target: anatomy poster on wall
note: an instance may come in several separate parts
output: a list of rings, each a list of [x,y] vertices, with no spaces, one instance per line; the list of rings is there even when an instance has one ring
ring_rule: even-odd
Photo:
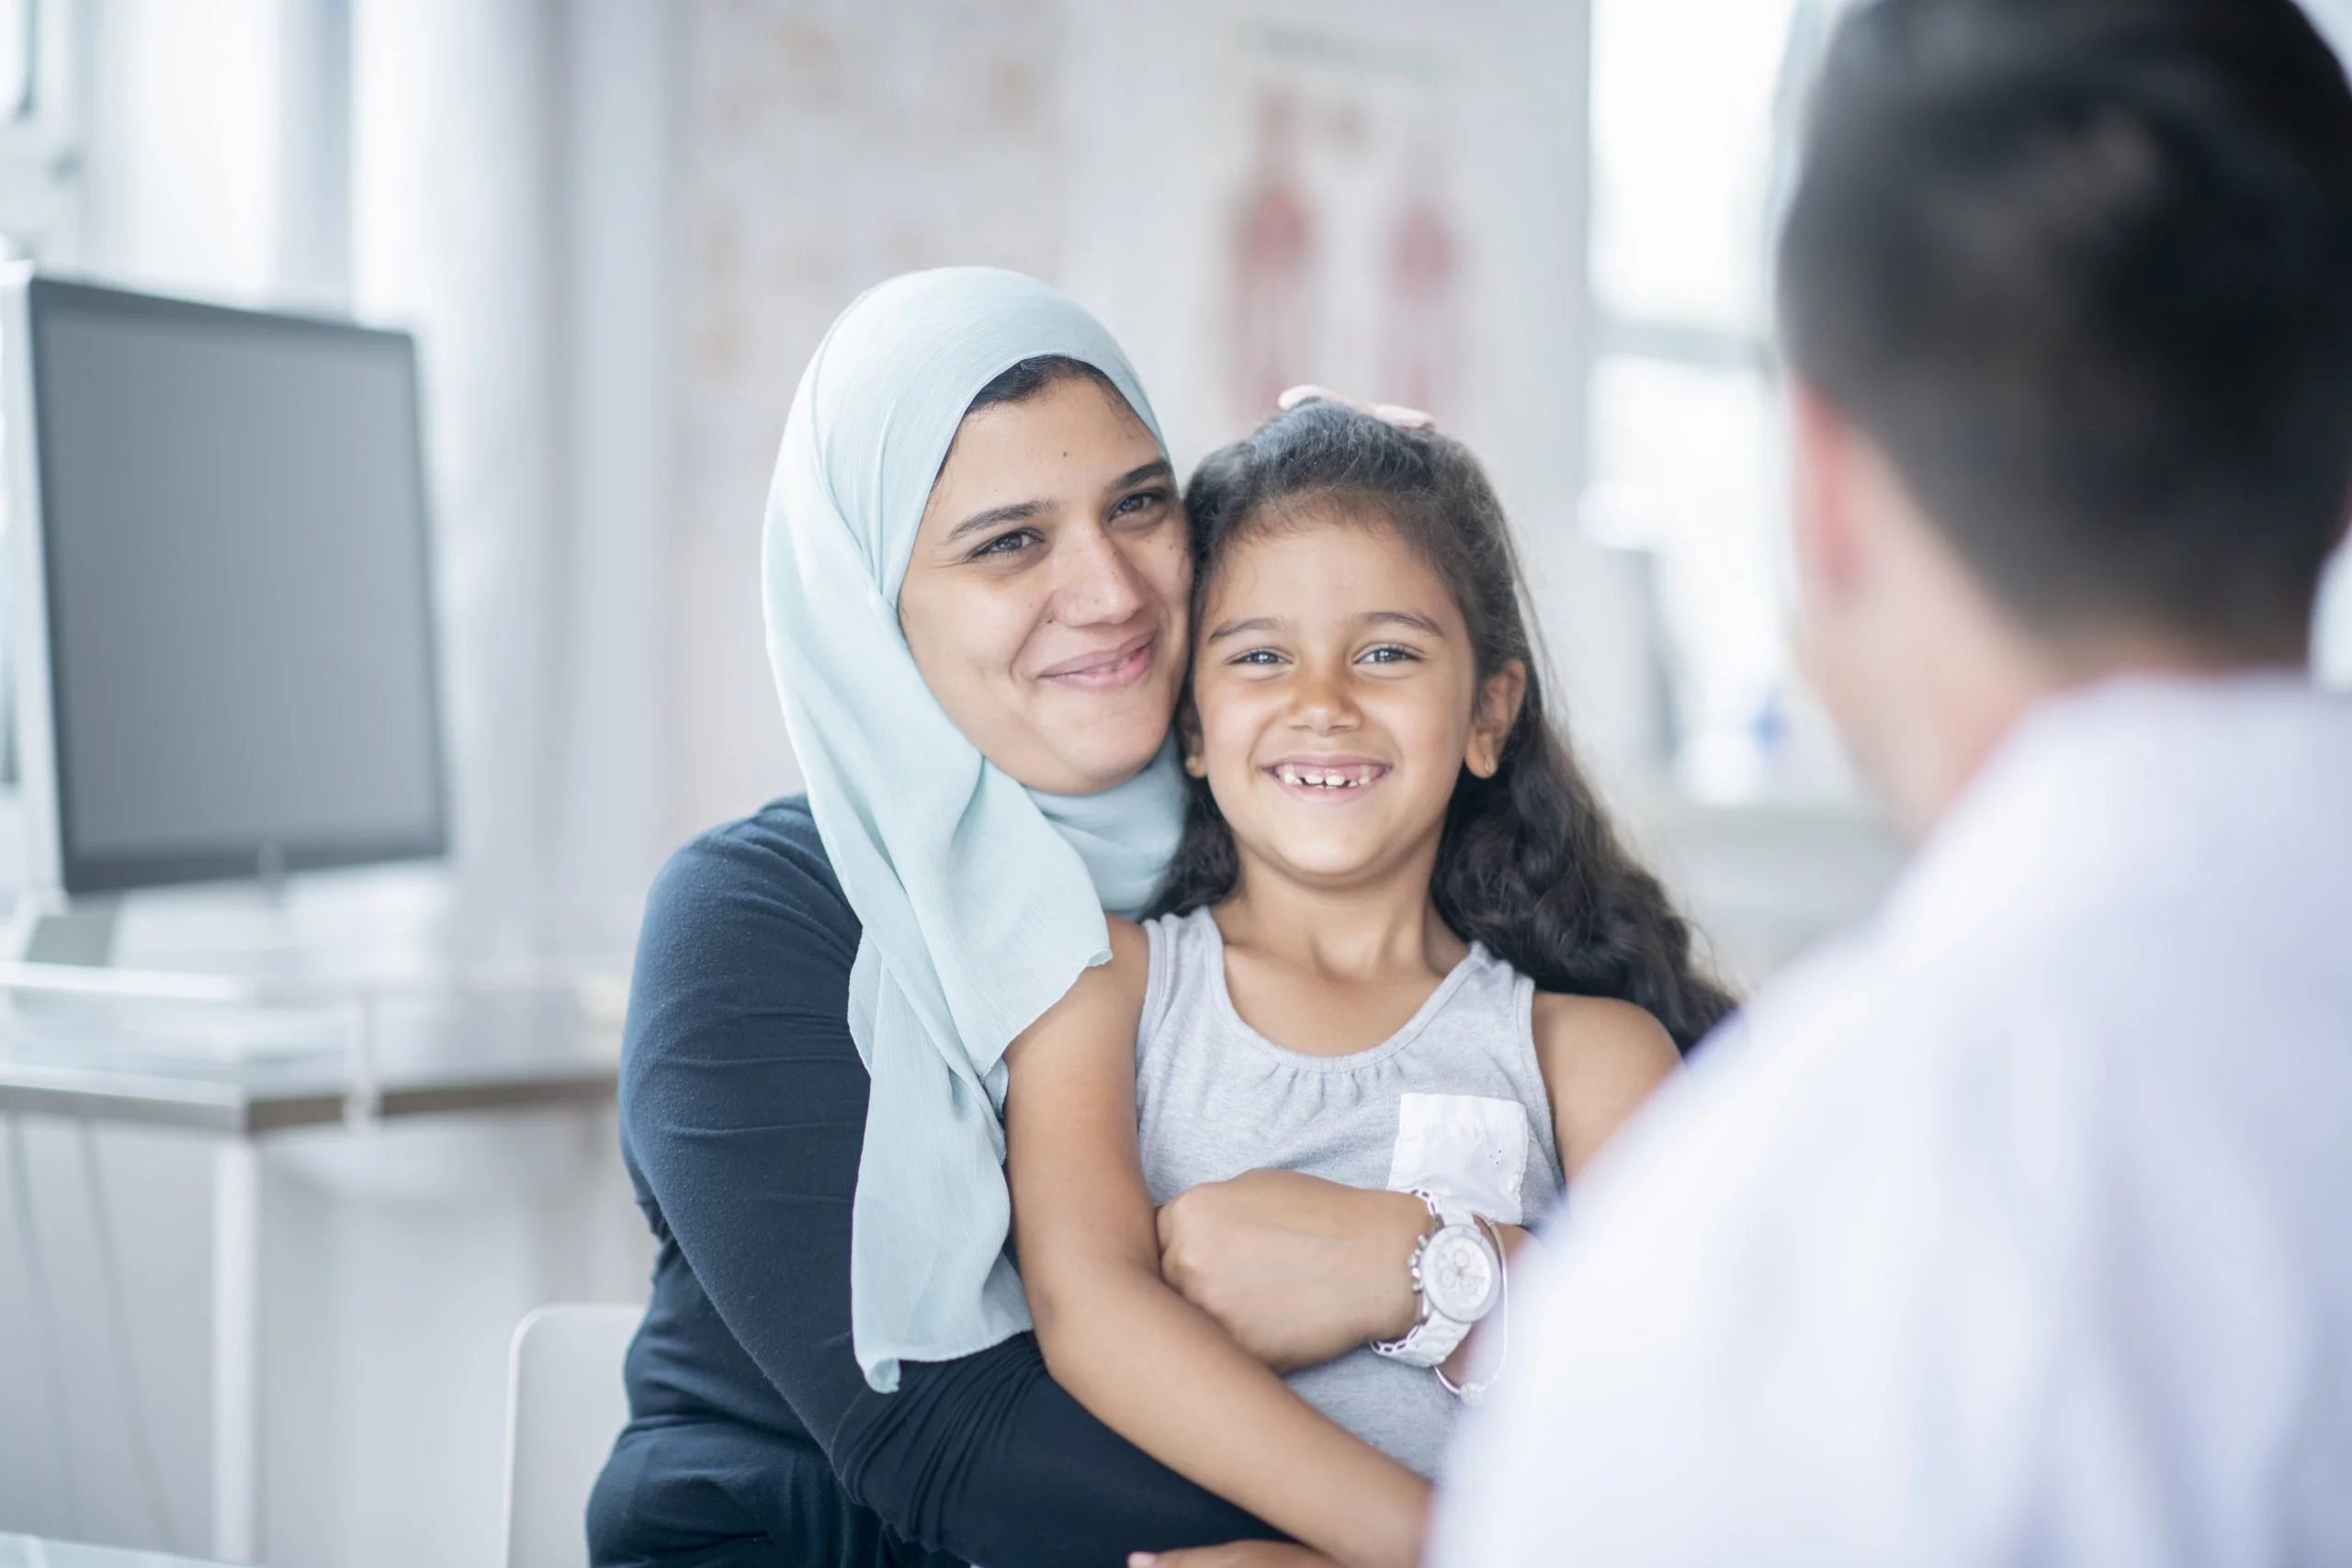
[[[1462,306],[1476,259],[1453,194],[1453,151],[1442,110],[1449,85],[1443,53],[1400,39],[1375,43],[1262,23],[1240,28],[1233,64],[1248,128],[1242,164],[1232,185],[1223,231],[1227,412],[1244,420],[1263,412],[1284,386],[1317,380],[1443,413],[1456,402],[1470,355],[1469,320]]]

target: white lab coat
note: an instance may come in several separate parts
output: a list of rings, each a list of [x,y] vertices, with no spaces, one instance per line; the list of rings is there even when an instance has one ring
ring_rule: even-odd
[[[1771,986],[1640,1115],[1570,1199],[1545,1258],[1514,1283],[1509,1371],[1453,1454],[1432,1549],[1440,1568],[1522,1564],[2352,1564],[2352,702],[2282,675],[2210,682],[2130,681],[2048,702],[2007,740],[1866,930]]]

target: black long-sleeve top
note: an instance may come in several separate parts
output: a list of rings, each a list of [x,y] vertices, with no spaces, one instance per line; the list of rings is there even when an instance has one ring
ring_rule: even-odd
[[[1097,1568],[1123,1563],[1125,1553],[1272,1534],[1255,1519],[1165,1469],[1096,1421],[1052,1380],[1030,1335],[951,1362],[904,1364],[898,1393],[869,1390],[852,1353],[849,1280],[851,1218],[869,1085],[845,1021],[848,980],[861,930],[832,874],[804,798],[789,797],[695,840],[673,857],[652,887],[639,940],[620,1075],[621,1144],[638,1199],[659,1243],[650,1309],[626,1363],[632,1417],[597,1485],[587,1521],[594,1563],[863,1568],[976,1562],[992,1568]]]

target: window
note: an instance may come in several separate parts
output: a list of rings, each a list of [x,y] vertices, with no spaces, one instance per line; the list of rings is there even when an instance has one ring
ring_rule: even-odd
[[[1849,797],[1852,786],[1825,720],[1792,670],[1785,629],[1786,444],[1774,372],[1769,279],[1771,238],[1800,95],[1845,0],[1592,0],[1588,477],[1579,521],[1595,540],[1647,557],[1672,779],[1692,797],[1724,803]],[[2352,684],[2352,547],[2346,547],[2324,602],[2317,643],[2322,673]],[[2315,14],[2352,30],[2352,0],[2327,0]]]
[[[7,0],[0,5],[0,122],[12,123],[21,120],[32,108],[33,93],[32,53],[34,7],[30,0]]]
[[[0,235],[5,235],[6,258],[72,259],[79,235],[80,145],[74,97],[77,8],[70,0],[0,0]]]
[[[1649,555],[1674,778],[1690,793],[1711,801],[1822,794],[1842,781],[1831,747],[1808,743],[1818,727],[1790,671],[1783,621],[1785,472],[1771,344],[1769,254],[1784,114],[1781,84],[1793,33],[1814,23],[1807,0],[1592,0],[1589,475],[1580,511],[1583,526],[1602,544]]]
[[[73,260],[79,234],[79,148],[72,92],[77,17],[70,0],[0,0],[0,262]],[[12,689],[6,667],[4,636],[0,636],[0,789],[17,783]],[[5,538],[7,522],[5,493],[0,493],[0,538]]]

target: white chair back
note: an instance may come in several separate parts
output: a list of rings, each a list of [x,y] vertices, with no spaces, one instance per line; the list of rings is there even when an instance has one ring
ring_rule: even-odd
[[[518,1325],[511,1350],[505,1519],[505,1568],[583,1568],[586,1562],[585,1510],[591,1490],[629,1413],[621,1375],[626,1350],[643,1315],[640,1307],[559,1303],[535,1310]]]

